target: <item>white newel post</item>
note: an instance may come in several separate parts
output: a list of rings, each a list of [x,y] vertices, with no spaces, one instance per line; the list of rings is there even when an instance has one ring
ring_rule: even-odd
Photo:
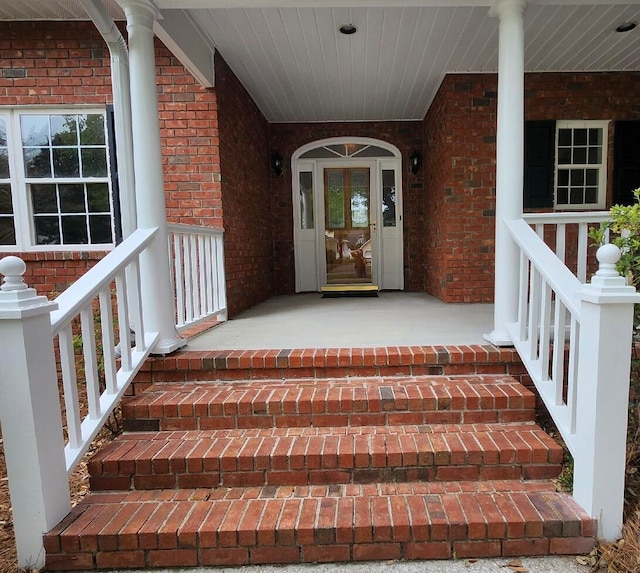
[[[9,256],[0,260],[0,274],[5,276],[0,292],[0,413],[19,565],[24,568],[41,568],[44,564],[43,534],[51,529],[68,514],[71,508],[68,482],[64,454],[63,432],[59,405],[57,372],[55,363],[50,314],[58,306],[25,285],[22,278],[26,268],[25,262],[16,257]]]
[[[170,265],[167,245],[168,241],[158,110],[153,26],[158,14],[151,0],[118,0],[126,13],[129,51],[134,162],[138,228],[159,228],[151,246],[140,255],[142,301],[145,324],[148,330],[159,333],[159,341],[152,351],[157,354],[167,354],[183,347],[186,343],[178,334],[175,325],[175,303],[171,285]]]
[[[598,518],[598,536],[612,541],[618,538],[622,528],[630,370],[634,303],[640,303],[640,296],[618,273],[615,266],[620,257],[620,250],[613,244],[601,246],[596,255],[601,266],[589,285],[585,285],[582,291],[576,419],[576,433],[579,445],[574,461],[574,497],[592,516]]]
[[[494,330],[484,337],[497,346],[513,345],[506,326],[517,321],[518,292],[519,252],[505,225],[505,221],[521,218],[523,201],[522,197],[524,165],[524,30],[523,17],[528,0],[497,0],[492,10],[499,18],[499,50],[497,116],[496,203],[494,319]]]

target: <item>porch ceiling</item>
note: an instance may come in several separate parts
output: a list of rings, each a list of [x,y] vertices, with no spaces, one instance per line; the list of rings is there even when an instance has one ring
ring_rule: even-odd
[[[493,72],[497,71],[498,20],[490,15],[490,1],[452,0],[341,0],[155,0],[162,13],[157,33],[199,77],[210,77],[210,70],[193,70],[195,62],[210,62],[204,55],[189,52],[215,46],[235,72],[270,122],[346,121],[423,119],[446,72]],[[619,24],[632,20],[640,21],[640,0],[629,0],[625,4],[612,0],[593,1],[531,0],[525,15],[525,66],[527,71],[640,71],[640,27],[623,35],[614,30]],[[86,18],[79,0],[0,0],[0,19]],[[358,28],[350,37],[339,33],[339,26],[350,23]],[[113,0],[106,1],[116,19],[121,13]],[[194,32],[199,32],[203,41],[193,42]]]

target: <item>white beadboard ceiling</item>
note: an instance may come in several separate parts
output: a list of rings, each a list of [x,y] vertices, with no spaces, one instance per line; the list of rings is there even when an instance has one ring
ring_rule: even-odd
[[[270,122],[347,121],[423,119],[446,73],[460,72],[493,72],[497,70],[498,19],[490,15],[489,0],[347,0],[156,0],[163,16],[159,23],[175,46],[183,46],[195,30],[207,40],[197,46],[216,46]],[[640,21],[640,0],[630,0],[625,5],[613,0],[539,0],[530,4],[525,14],[525,66],[527,71],[640,71],[640,27],[623,35],[614,31],[617,25],[630,20]],[[0,0],[0,19],[45,19],[86,18],[77,0]],[[349,37],[338,33],[339,26],[351,22],[359,30]],[[114,18],[122,14],[114,0],[105,2]],[[174,20],[189,23],[190,28],[167,25]],[[189,57],[190,64],[203,58]]]

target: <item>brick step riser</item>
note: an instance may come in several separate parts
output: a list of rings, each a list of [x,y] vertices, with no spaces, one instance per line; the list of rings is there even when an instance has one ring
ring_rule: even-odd
[[[90,487],[92,491],[114,491],[226,487],[244,487],[344,484],[426,482],[509,480],[523,479],[530,480],[555,479],[560,473],[563,467],[558,464],[547,464],[525,465],[507,464],[509,465],[415,466],[351,469],[336,469],[266,470],[218,472],[214,471],[185,473],[177,471],[145,475],[137,474],[129,476],[117,475],[90,476]]]
[[[124,407],[123,412],[123,429],[132,432],[147,431],[202,430],[231,429],[332,427],[440,424],[458,424],[532,422],[535,418],[535,409],[475,410],[443,410],[421,412],[415,411],[405,412],[399,411],[362,413],[357,411],[350,413],[280,414],[213,415],[209,414],[198,415],[183,408],[183,415],[179,414],[157,418],[145,418],[145,413],[137,413],[135,408]]]

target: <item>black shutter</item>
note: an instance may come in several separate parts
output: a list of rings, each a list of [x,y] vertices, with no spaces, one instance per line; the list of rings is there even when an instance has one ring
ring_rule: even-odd
[[[635,201],[632,191],[640,186],[640,121],[616,121],[614,128],[614,179],[613,204],[632,205]]]
[[[555,153],[555,121],[526,121],[525,125],[524,138],[524,193],[523,202],[525,208],[549,208],[553,207]]]
[[[116,149],[116,136],[115,129],[114,110],[112,105],[108,105],[106,109],[107,139],[110,167],[110,174],[112,191],[115,240],[115,244],[120,244],[123,239],[123,235],[121,217],[121,206],[119,188],[118,167]]]

